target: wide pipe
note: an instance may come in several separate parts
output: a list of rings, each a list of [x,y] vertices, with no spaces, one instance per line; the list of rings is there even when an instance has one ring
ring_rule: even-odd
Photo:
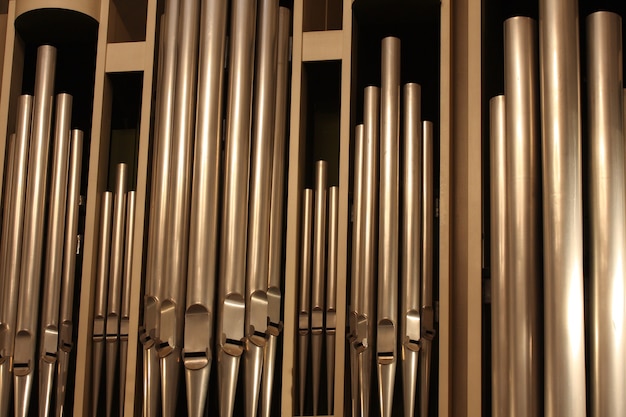
[[[247,235],[246,231],[248,210],[248,174],[251,122],[256,12],[256,0],[234,0],[231,9],[229,61],[229,72],[226,109],[223,202],[220,250],[220,265],[221,275],[219,283],[218,320],[218,377],[220,388],[220,415],[224,417],[231,416],[233,412],[240,356],[243,352],[245,309],[246,244]]]
[[[28,167],[28,176],[26,189],[25,214],[23,226],[23,233],[19,296],[17,317],[14,365],[16,400],[15,408],[17,416],[27,415],[35,361],[38,315],[33,306],[38,304],[43,254],[45,208],[49,151],[56,58],[56,48],[48,45],[38,47],[37,53],[31,138]]]
[[[492,413],[493,417],[506,417],[510,416],[509,377],[509,349],[507,305],[508,301],[507,251],[506,230],[507,185],[506,166],[506,104],[504,95],[491,98],[490,103],[490,216],[490,270],[491,292],[491,339]]]
[[[402,178],[403,192],[401,218],[402,222],[401,247],[401,317],[400,328],[403,369],[403,392],[405,416],[413,416],[416,402],[420,331],[420,323],[421,231],[421,195],[422,155],[421,102],[421,88],[419,84],[409,83],[403,86],[403,163]]]
[[[581,124],[579,57],[578,4],[577,0],[539,0],[540,77],[541,90],[542,130],[543,222],[544,307],[545,365],[544,399],[546,416],[568,416],[573,417],[586,415],[583,259]]]
[[[298,387],[299,393],[298,402],[299,406],[300,416],[304,416],[304,411],[306,380],[306,376],[308,353],[308,341],[310,329],[310,306],[311,284],[312,254],[314,198],[313,189],[305,189],[303,195],[301,225],[302,229],[300,247],[299,314],[298,312],[299,356],[298,372],[299,380]]]
[[[624,334],[626,329],[624,304],[625,300],[626,218],[625,160],[624,155],[622,55],[622,23],[619,15],[609,12],[596,12],[587,17],[587,43],[588,115],[590,158],[590,182],[589,189],[591,265],[590,287],[591,349],[591,379],[593,416],[626,415],[626,399],[623,394],[626,388],[626,341]]]
[[[326,323],[325,327],[326,337],[327,385],[327,393],[328,413],[332,415],[334,407],[335,353],[336,322],[337,302],[336,303],[337,294],[338,237],[339,221],[338,209],[339,205],[339,188],[336,186],[331,186],[328,191],[328,235],[327,246],[328,250],[327,259],[327,275],[326,298]]]
[[[510,378],[509,382],[511,413],[521,416],[533,416],[539,413],[540,398],[539,369],[539,354],[538,290],[541,273],[539,261],[540,216],[539,207],[540,196],[539,179],[538,95],[536,37],[536,23],[528,17],[513,17],[504,22],[504,53],[506,117],[507,221],[508,236],[507,257],[510,261],[507,265],[507,278],[511,283],[510,292],[506,299],[510,349]]]

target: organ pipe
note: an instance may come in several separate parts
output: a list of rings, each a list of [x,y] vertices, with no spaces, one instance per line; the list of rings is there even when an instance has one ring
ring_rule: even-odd
[[[298,320],[298,348],[299,406],[300,416],[304,416],[304,397],[306,382],[306,373],[308,353],[308,342],[310,330],[310,303],[311,285],[312,251],[311,253],[313,230],[313,189],[305,189],[303,195],[301,225],[302,229],[300,247],[299,307]]]

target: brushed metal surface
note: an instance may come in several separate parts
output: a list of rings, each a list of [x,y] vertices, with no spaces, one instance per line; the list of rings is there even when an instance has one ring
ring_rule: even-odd
[[[300,268],[299,287],[298,348],[298,356],[299,360],[298,365],[298,401],[300,416],[304,415],[305,390],[306,386],[306,376],[308,356],[308,341],[310,330],[310,293],[312,262],[313,224],[314,198],[312,189],[304,189],[302,196],[303,200],[302,205],[302,227],[300,247]]]

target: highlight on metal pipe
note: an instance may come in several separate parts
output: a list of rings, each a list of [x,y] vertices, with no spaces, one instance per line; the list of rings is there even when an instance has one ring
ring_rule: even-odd
[[[220,249],[220,269],[217,332],[219,336],[218,344],[218,373],[220,413],[221,417],[227,417],[233,414],[239,364],[245,342],[245,285],[246,263],[246,230],[248,210],[248,173],[253,79],[256,0],[234,0],[231,9],[229,61],[229,75],[226,110],[223,200]]]
[[[419,364],[420,376],[420,417],[428,417],[432,346],[432,342],[435,336],[433,300],[433,243],[433,225],[435,217],[434,205],[435,201],[433,190],[434,186],[433,166],[434,162],[433,158],[434,140],[433,123],[429,121],[422,121],[423,156],[422,169],[422,257],[421,320],[421,344]]]
[[[325,325],[326,343],[327,379],[327,392],[328,414],[332,414],[334,409],[334,394],[335,360],[336,320],[337,304],[336,300],[337,296],[337,270],[338,242],[339,219],[338,215],[339,199],[339,188],[336,186],[331,186],[328,190],[328,230],[327,234],[328,238],[327,243],[328,252],[327,257],[327,267],[326,306],[326,321]]]
[[[106,349],[105,356],[106,369],[105,373],[106,387],[105,394],[106,416],[112,416],[113,394],[115,388],[118,353],[121,310],[121,295],[123,282],[124,264],[124,252],[126,227],[125,223],[126,217],[126,196],[128,188],[128,164],[120,163],[116,167],[114,191],[113,216],[111,235],[111,242],[106,321],[105,334]]]
[[[110,268],[111,239],[113,208],[113,193],[108,191],[102,194],[100,206],[100,224],[98,238],[97,266],[93,318],[92,343],[92,415],[97,415],[101,379],[104,355],[106,308],[107,310],[108,281]]]
[[[279,0],[259,0],[257,8],[258,19],[256,41],[256,52],[252,130],[249,195],[248,230],[246,272],[246,350],[244,354],[245,387],[244,415],[251,417],[256,417],[260,394],[263,363],[267,337],[268,309],[267,288],[269,268],[269,242],[267,237],[270,232],[270,209],[272,170],[272,145],[274,138],[274,126],[275,122],[278,16]]]
[[[36,362],[36,336],[38,329],[38,316],[36,310],[31,307],[39,302],[43,251],[46,187],[48,175],[48,163],[55,73],[56,49],[48,44],[38,47],[35,81],[31,137],[29,153],[23,233],[18,305],[13,368],[14,372],[14,381],[15,415],[19,417],[27,417],[34,376],[34,369]]]
[[[190,416],[204,416],[214,344],[213,325],[215,314],[215,297],[218,233],[219,193],[221,162],[220,154],[225,47],[228,1],[222,0],[201,3],[198,68],[197,107],[196,128],[190,215],[189,246],[184,341],[182,356],[185,372],[188,412]]]
[[[391,417],[397,358],[397,332],[398,288],[396,282],[398,275],[398,157],[400,102],[400,39],[393,37],[387,37],[382,40],[381,67],[380,169],[380,189],[378,270],[377,353],[380,411],[382,417]]]
[[[509,371],[509,356],[508,317],[506,313],[509,292],[508,287],[507,265],[508,261],[506,234],[507,205],[506,142],[506,103],[504,95],[491,98],[490,104],[490,235],[491,323],[491,352],[492,402],[491,407],[493,417],[508,417],[510,408]]]
[[[5,195],[5,208],[3,220],[3,231],[7,244],[7,249],[5,261],[0,267],[0,271],[3,277],[1,290],[0,309],[0,387],[0,415],[4,416],[8,414],[11,401],[10,393],[12,385],[12,368],[17,311],[21,261],[23,226],[25,215],[26,187],[30,140],[30,132],[32,116],[33,97],[29,95],[21,95],[18,100],[14,156],[10,204]]]
[[[299,395],[298,400],[300,416],[304,416],[304,406],[308,352],[308,342],[310,330],[310,308],[312,257],[313,225],[313,212],[314,198],[312,189],[304,189],[302,196],[302,205],[300,255],[299,299],[298,326],[298,389]]]
[[[542,145],[543,213],[544,315],[545,352],[544,357],[545,380],[544,387],[545,415],[565,415],[573,417],[586,415],[583,259],[581,125],[579,58],[578,5],[577,0],[539,0],[539,22]]]
[[[67,195],[65,229],[63,248],[63,260],[61,280],[60,305],[59,315],[58,366],[56,382],[56,416],[60,417],[64,414],[68,374],[69,370],[70,354],[73,348],[73,311],[74,287],[76,268],[76,257],[78,238],[78,226],[83,147],[83,131],[74,128],[71,132],[71,139]]]
[[[286,137],[286,120],[289,73],[289,41],[291,18],[290,10],[285,7],[279,7],[277,50],[275,114],[272,165],[269,244],[268,286],[267,291],[269,320],[267,329],[268,339],[266,343],[261,390],[261,417],[269,417],[271,413],[271,405],[276,359],[277,339],[282,329],[281,306],[282,293],[281,288],[283,243],[283,227]]]
[[[59,333],[59,315],[61,284],[61,277],[63,262],[63,245],[65,228],[70,146],[70,135],[72,108],[72,96],[68,94],[58,94],[56,102],[56,119],[53,146],[51,173],[49,205],[48,209],[45,260],[43,279],[41,320],[39,331],[40,354],[39,359],[39,405],[40,415],[47,416],[51,406],[51,396],[54,380],[55,369],[57,365],[57,356]]]
[[[404,411],[405,416],[410,417],[415,415],[415,409],[417,390],[419,354],[421,333],[420,324],[420,317],[421,237],[422,140],[421,117],[421,88],[419,84],[409,83],[403,86],[403,162],[402,179],[403,189],[401,217],[402,221],[401,246],[401,314],[400,329],[402,353],[402,364]]]
[[[619,15],[611,12],[596,12],[587,16],[587,72],[590,175],[589,187],[590,231],[590,310],[591,328],[590,343],[592,402],[593,415],[626,415],[626,399],[622,394],[626,388],[626,374],[621,370],[626,369],[625,310],[625,279],[624,260],[626,256],[626,197],[623,118],[622,39],[622,22]]]
[[[506,314],[508,318],[509,362],[510,371],[508,385],[510,392],[510,413],[521,416],[539,415],[540,395],[539,360],[541,356],[538,313],[538,290],[541,275],[539,245],[540,233],[539,164],[537,54],[536,49],[536,23],[529,17],[511,17],[504,22],[504,75],[506,110],[506,127],[507,231],[507,258],[512,261],[507,264],[507,278],[510,283],[510,292],[506,299]]]
[[[128,365],[127,361],[128,349],[128,341],[130,321],[131,290],[132,278],[133,252],[135,233],[134,229],[135,225],[136,191],[128,191],[126,199],[126,215],[124,245],[124,258],[122,288],[120,312],[119,343],[120,345],[119,350],[120,362],[119,371],[120,378],[119,389],[119,400],[120,416],[124,415],[124,408],[126,393],[126,373]]]

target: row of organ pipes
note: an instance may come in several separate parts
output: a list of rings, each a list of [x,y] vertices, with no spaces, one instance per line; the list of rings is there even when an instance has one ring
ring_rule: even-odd
[[[593,416],[626,416],[626,371],[625,306],[626,212],[624,111],[622,25],[619,15],[604,10],[585,17],[586,37],[579,47],[578,5],[576,0],[539,0],[539,24],[527,17],[511,17],[504,22],[504,94],[490,100],[490,196],[492,331],[492,416],[586,416],[589,409]],[[586,55],[586,106],[581,106],[580,54]],[[583,265],[584,253],[588,255],[588,270]]]

